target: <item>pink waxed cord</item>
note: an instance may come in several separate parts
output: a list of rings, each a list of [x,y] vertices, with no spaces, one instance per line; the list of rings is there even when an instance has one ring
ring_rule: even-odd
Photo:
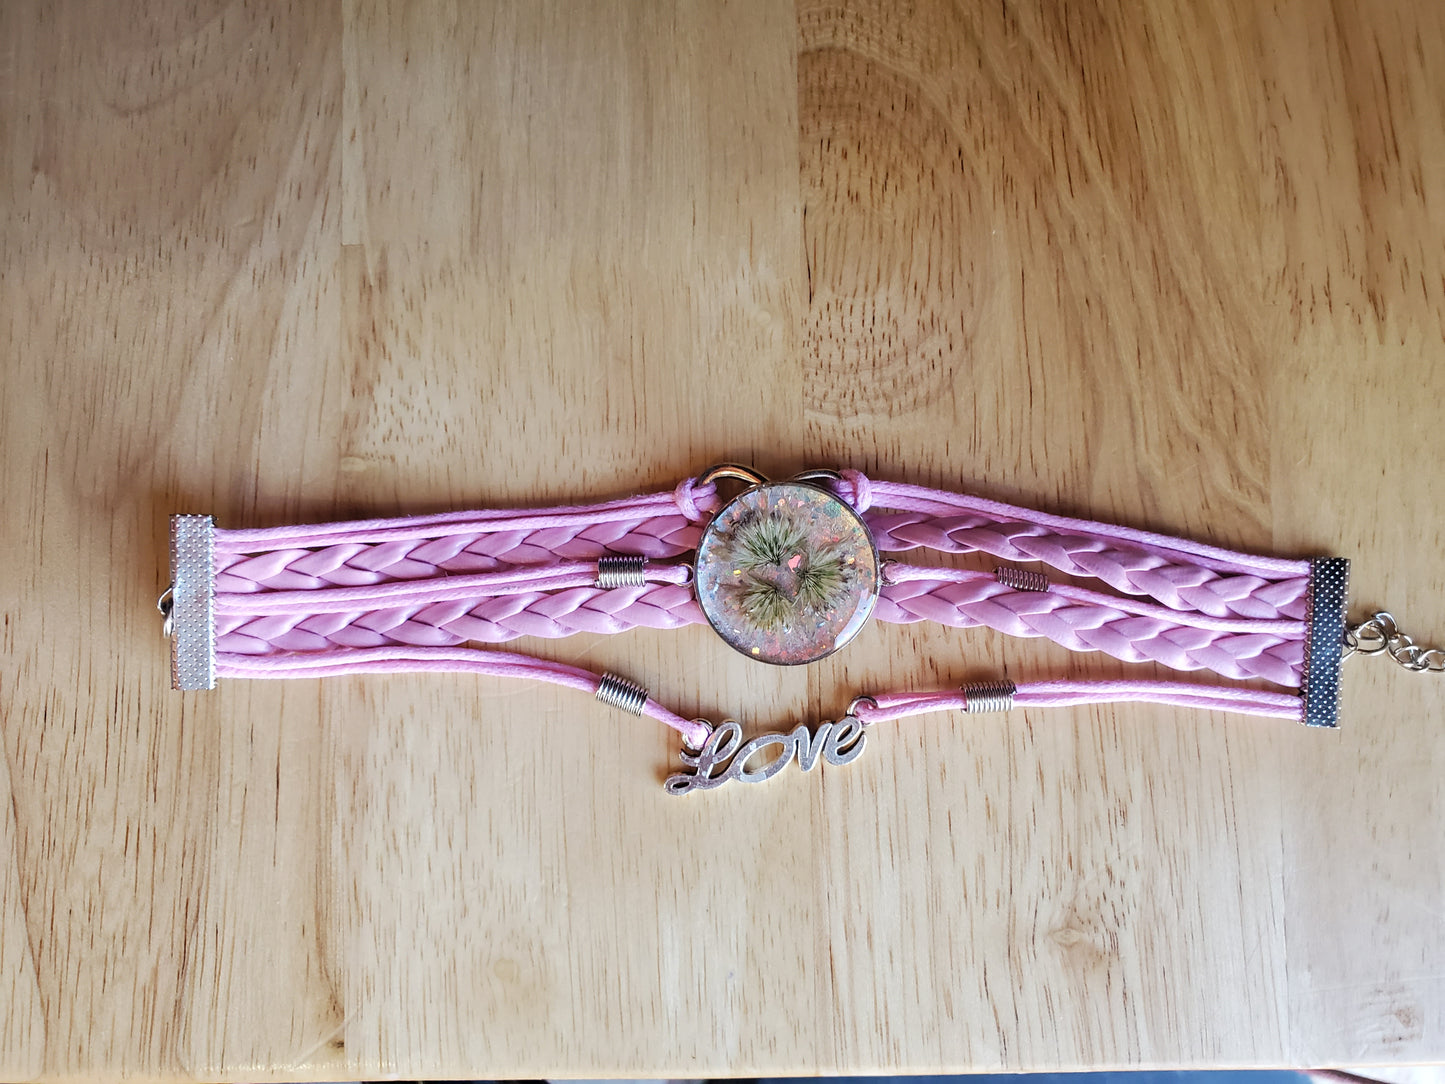
[[[259,656],[217,655],[216,676],[228,678],[316,678],[362,674],[380,674],[445,672],[463,672],[492,677],[522,677],[596,694],[601,677],[593,672],[570,665],[517,653],[463,648],[380,648],[361,650],[351,649]],[[694,748],[706,740],[709,727],[694,720],[684,719],[649,697],[642,713],[678,731]]]
[[[861,471],[846,469],[840,472],[841,482],[838,488],[843,492],[839,493],[860,515],[869,511],[873,504],[873,483]]]
[[[418,581],[411,580],[342,588],[231,594],[217,592],[214,612],[221,614],[284,614],[302,611],[312,613],[356,613],[372,609],[393,608],[534,592],[545,592],[594,585],[597,575],[597,563],[593,562],[564,562],[545,567],[524,566],[493,573],[445,577]],[[648,582],[683,584],[690,582],[690,569],[682,564],[647,569]]]
[[[215,542],[217,552],[246,552],[276,548],[276,544],[305,548],[347,542],[372,543],[504,531],[532,531],[558,527],[574,527],[613,522],[643,521],[663,515],[685,513],[679,502],[685,493],[687,518],[697,518],[701,509],[714,510],[717,504],[714,487],[689,484],[689,488],[601,503],[525,510],[498,509],[243,530],[217,530]]]
[[[1303,709],[1298,695],[1179,682],[1115,681],[1047,681],[1018,684],[1014,700],[1015,707],[1062,707],[1127,702],[1142,702],[1181,707],[1223,711],[1299,721]],[[864,700],[855,706],[855,715],[868,725],[936,711],[966,711],[968,699],[960,689],[927,693],[874,695],[875,706]]]

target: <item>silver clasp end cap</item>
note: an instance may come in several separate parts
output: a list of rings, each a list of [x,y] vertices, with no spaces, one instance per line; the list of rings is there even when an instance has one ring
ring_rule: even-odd
[[[209,515],[173,515],[170,521],[170,565],[169,611],[164,611],[166,628],[171,640],[172,689],[180,690],[209,690],[215,687],[216,642],[214,616],[214,520]]]

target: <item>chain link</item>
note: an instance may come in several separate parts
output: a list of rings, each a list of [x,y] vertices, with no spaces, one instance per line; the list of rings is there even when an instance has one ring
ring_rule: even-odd
[[[1399,630],[1395,620],[1389,612],[1380,611],[1365,621],[1346,627],[1343,656],[1360,655],[1364,656],[1387,655],[1406,670],[1417,673],[1445,673],[1445,649],[1416,644],[1412,638]]]

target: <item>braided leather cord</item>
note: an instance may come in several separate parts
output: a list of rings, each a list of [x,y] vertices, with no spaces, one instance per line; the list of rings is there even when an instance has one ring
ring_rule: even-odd
[[[1220,573],[1193,564],[1174,562],[1159,554],[1095,536],[1061,533],[1030,523],[993,521],[979,514],[937,515],[914,512],[869,512],[865,517],[881,552],[899,552],[919,548],[955,553],[983,552],[1008,561],[1039,561],[1070,575],[1094,577],[1122,592],[1152,598],[1171,609],[1213,616],[1304,619],[1308,574],[1272,582],[1258,575]]]
[[[338,647],[423,646],[453,646],[468,642],[501,643],[525,636],[556,638],[584,632],[615,633],[638,627],[669,629],[705,621],[688,586],[650,583],[642,586],[606,590],[588,586],[553,592],[527,592],[487,598],[351,613],[268,615],[217,615],[217,648],[220,652],[254,655],[278,651],[319,651]]]
[[[1066,587],[1043,593],[1015,591],[978,574],[931,580],[924,575],[886,587],[875,615],[890,623],[930,620],[957,627],[987,626],[1020,637],[1044,636],[1075,651],[1103,651],[1126,661],[1153,661],[1181,670],[1211,669],[1225,676],[1298,685],[1303,651],[1302,615],[1308,575],[1295,575],[1304,563],[1241,555],[1106,525],[1080,532],[1075,521],[1040,515],[1037,523],[1001,516],[1019,510],[954,494],[870,481],[849,470],[837,487],[864,514],[881,550],[897,552],[923,547],[944,552],[983,552],[1011,561],[1042,561],[1069,574],[1097,577],[1122,592],[1153,598],[1179,616],[1102,596],[1070,598]],[[216,591],[222,609],[225,594],[351,587],[547,565],[617,553],[662,558],[681,556],[696,546],[705,514],[719,504],[712,488],[694,487],[690,479],[675,491],[585,508],[475,513],[218,534]],[[689,588],[671,583],[607,590],[587,586],[344,613],[228,614],[217,611],[217,650],[240,655],[392,646],[451,646],[469,642],[500,643],[523,636],[558,637],[581,632],[620,632],[634,627],[671,628],[704,620]],[[1201,618],[1277,621],[1278,628],[1199,627]],[[869,511],[874,498],[915,509]]]
[[[674,557],[695,549],[703,528],[680,515],[664,515],[641,521],[607,522],[535,529],[499,530],[476,535],[454,534],[436,538],[408,539],[373,543],[348,542],[312,549],[289,547],[258,553],[217,553],[215,589],[219,592],[250,592],[268,590],[300,590],[423,579],[450,574],[495,571],[509,566],[549,564],[558,560],[588,560],[608,554],[640,555],[653,559]]]
[[[874,613],[879,620],[895,624],[927,620],[959,628],[985,626],[1016,637],[1045,637],[1075,652],[1100,651],[1127,662],[1155,662],[1180,671],[1209,670],[1232,679],[1264,679],[1285,686],[1298,686],[1303,658],[1303,637],[1284,630],[1239,632],[1193,627],[1151,615],[1131,613],[1105,605],[1079,602],[1052,592],[1019,592],[987,578],[964,582],[908,581],[886,587]]]
[[[922,512],[937,516],[973,513],[995,522],[1019,522],[1033,524],[1050,532],[1102,538],[1160,555],[1176,563],[1192,563],[1220,573],[1252,573],[1271,580],[1307,575],[1310,562],[1306,560],[1258,556],[1134,528],[1041,512],[970,495],[900,483],[871,481],[857,471],[843,470],[835,485],[841,496],[862,513],[876,505],[881,508],[904,512]]]
[[[711,492],[688,510],[699,513],[696,521],[679,512],[636,519],[572,522],[554,526],[509,528],[506,518],[487,522],[485,532],[466,531],[479,525],[446,524],[449,532],[438,537],[415,536],[374,541],[346,541],[311,549],[287,544],[270,550],[240,549],[256,532],[217,532],[216,591],[243,592],[353,586],[496,570],[514,565],[538,565],[561,560],[586,560],[614,552],[660,559],[679,556],[694,549],[702,531],[701,514],[718,503]],[[1071,575],[1094,577],[1122,592],[1150,598],[1172,609],[1214,616],[1304,619],[1308,571],[1273,580],[1252,572],[1221,572],[1165,552],[1098,535],[1063,531],[1038,523],[995,519],[981,512],[867,511],[865,517],[881,552],[900,552],[921,548],[954,553],[983,552],[1008,561],[1040,561]],[[860,504],[865,502],[845,487],[842,494]]]
[[[455,646],[469,642],[501,643],[525,636],[559,638],[582,632],[615,633],[638,627],[669,629],[705,621],[689,587],[671,583],[615,589],[575,588],[551,593],[533,592],[356,613],[264,615],[217,615],[217,647],[220,652],[251,655],[280,651],[321,651],[340,647]],[[960,583],[918,579],[886,585],[874,614],[880,620],[896,624],[928,620],[959,628],[986,626],[1016,637],[1046,637],[1074,651],[1100,651],[1129,662],[1155,662],[1184,671],[1208,669],[1229,678],[1260,678],[1284,685],[1298,685],[1303,653],[1302,639],[1290,629],[1250,631],[1193,628],[1155,615],[1134,613],[1057,594],[1015,591],[984,575]]]
[[[568,560],[594,559],[608,553],[641,555],[655,560],[683,555],[696,547],[702,527],[679,516],[665,516],[638,523],[616,523],[375,543],[346,543],[315,550],[288,548],[257,554],[217,554],[216,592],[247,592],[365,585]],[[954,553],[983,552],[1008,561],[1041,561],[1068,574],[1094,577],[1123,592],[1152,598],[1175,610],[1215,616],[1303,619],[1308,576],[1272,582],[1249,574],[1223,575],[1200,567],[1171,563],[1157,555],[1093,537],[1054,534],[1032,524],[991,522],[978,515],[934,516],[924,513],[869,512],[866,518],[881,552],[901,552],[921,548]]]

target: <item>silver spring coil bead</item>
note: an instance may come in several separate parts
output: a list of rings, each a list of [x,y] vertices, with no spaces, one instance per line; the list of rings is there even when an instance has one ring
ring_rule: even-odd
[[[607,589],[621,587],[646,585],[647,557],[628,555],[607,555],[599,558],[597,562],[596,587]]]
[[[596,700],[636,715],[642,715],[649,695],[647,689],[638,684],[611,672],[602,674],[596,692]]]
[[[1005,679],[995,681],[966,684],[961,687],[966,702],[965,711],[970,714],[1006,712],[1012,709],[1017,688],[1014,682]]]
[[[1048,578],[1041,572],[1009,566],[997,566],[994,571],[994,576],[999,583],[1016,590],[1030,592],[1047,592],[1050,586]]]

